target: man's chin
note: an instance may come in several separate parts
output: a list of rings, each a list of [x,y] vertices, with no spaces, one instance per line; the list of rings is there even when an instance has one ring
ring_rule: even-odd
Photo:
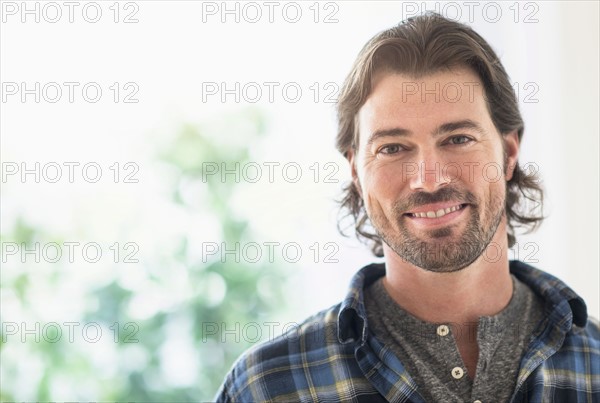
[[[461,238],[452,237],[452,232],[449,234],[438,233],[429,235],[432,236],[425,241],[417,238],[402,240],[398,240],[391,245],[386,242],[386,246],[391,250],[387,251],[396,254],[400,259],[424,270],[434,272],[444,272],[446,273],[459,271],[467,267],[475,261],[481,254],[477,245],[467,242]],[[435,231],[445,231],[442,229]]]
[[[454,234],[454,232],[451,227],[445,227],[438,229],[429,231],[429,237],[432,239],[447,239],[451,238]]]
[[[465,269],[471,265],[477,258],[471,260],[465,260],[453,262],[443,261],[438,261],[416,262],[420,264],[413,264],[416,266],[426,271],[438,273],[452,273],[460,271]]]

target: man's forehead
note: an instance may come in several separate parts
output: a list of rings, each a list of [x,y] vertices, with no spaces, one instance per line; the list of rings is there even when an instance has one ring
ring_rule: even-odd
[[[450,68],[426,74],[415,75],[387,70],[376,73],[373,78],[370,93],[365,103],[380,94],[390,95],[394,94],[403,101],[428,102],[446,102],[455,103],[467,101],[472,102],[472,97],[476,95],[483,96],[484,92],[483,84],[479,77],[472,69],[465,67]]]
[[[398,72],[383,72],[375,76],[371,93],[360,110],[358,116],[359,125],[363,129],[366,122],[385,126],[388,120],[392,123],[399,118],[411,119],[416,118],[423,118],[431,120],[438,118],[458,119],[468,117],[479,116],[483,113],[489,116],[482,82],[474,71],[467,68],[449,69],[418,77]]]

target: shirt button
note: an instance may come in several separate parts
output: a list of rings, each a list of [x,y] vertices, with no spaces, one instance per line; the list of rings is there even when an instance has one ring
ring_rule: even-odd
[[[454,379],[460,379],[463,377],[464,373],[463,369],[460,367],[456,367],[454,368],[453,368],[451,373]]]
[[[437,327],[437,334],[440,336],[446,336],[449,332],[449,330],[448,326],[444,325],[441,325]]]

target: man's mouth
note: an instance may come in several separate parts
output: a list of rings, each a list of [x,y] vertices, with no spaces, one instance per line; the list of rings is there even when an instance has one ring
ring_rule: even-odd
[[[439,218],[451,213],[462,209],[466,207],[467,203],[459,204],[449,206],[444,208],[440,208],[433,210],[424,210],[404,213],[408,216],[416,218]]]

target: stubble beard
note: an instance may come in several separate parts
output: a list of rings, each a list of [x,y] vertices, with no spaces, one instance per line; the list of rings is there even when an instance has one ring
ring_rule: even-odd
[[[374,214],[371,220],[375,229],[382,240],[399,256],[404,260],[427,271],[443,273],[454,272],[465,268],[475,261],[484,251],[490,243],[500,224],[504,213],[504,196],[491,197],[483,208],[485,209],[483,223],[479,216],[480,205],[474,195],[467,191],[461,192],[453,188],[445,187],[434,193],[417,193],[410,196],[408,200],[398,202],[393,206],[392,217],[398,229],[391,228],[384,218]],[[412,218],[402,215],[412,208],[428,203],[452,201],[458,201],[462,203],[468,203],[469,220],[465,229],[461,235],[457,233],[458,229],[451,225],[428,231],[426,236],[427,240],[412,233],[406,223]]]

